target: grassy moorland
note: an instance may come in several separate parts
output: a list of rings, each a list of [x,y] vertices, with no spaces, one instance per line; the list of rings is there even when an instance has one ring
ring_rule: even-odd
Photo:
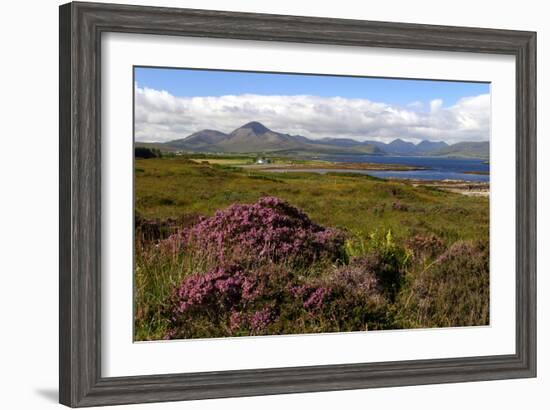
[[[488,238],[489,232],[489,204],[487,198],[472,197],[406,183],[382,180],[360,174],[270,173],[241,166],[252,162],[249,158],[171,158],[135,159],[136,258],[135,293],[135,340],[317,332],[475,325],[488,324],[489,306]]]

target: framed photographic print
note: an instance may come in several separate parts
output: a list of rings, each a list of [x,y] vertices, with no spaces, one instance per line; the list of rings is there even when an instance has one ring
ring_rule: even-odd
[[[532,377],[536,376],[536,171],[536,34],[532,32],[88,3],[70,3],[60,7],[60,402],[73,407]]]

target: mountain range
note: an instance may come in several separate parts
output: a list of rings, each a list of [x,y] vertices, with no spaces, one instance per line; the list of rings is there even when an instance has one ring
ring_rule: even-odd
[[[333,138],[311,139],[303,136],[281,133],[271,130],[258,122],[252,121],[238,128],[228,134],[215,130],[201,130],[184,138],[154,145],[162,149],[192,152],[217,153],[274,153],[284,155],[292,154],[297,155],[359,154],[382,155],[421,156],[439,156],[485,158],[489,158],[489,142],[462,142],[450,145],[442,141],[436,142],[425,140],[415,144],[400,139],[396,139],[389,143],[385,143],[377,141],[359,141],[348,138]]]

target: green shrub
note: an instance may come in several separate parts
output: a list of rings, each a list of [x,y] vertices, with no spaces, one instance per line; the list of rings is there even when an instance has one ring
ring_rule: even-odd
[[[348,239],[345,244],[345,249],[348,261],[355,261],[356,264],[363,264],[366,270],[374,272],[383,287],[385,294],[393,301],[401,286],[402,277],[406,269],[409,265],[411,254],[407,249],[396,244],[393,238],[391,230],[388,230],[384,236],[376,232],[372,233],[366,238],[356,235],[352,239]]]
[[[143,147],[138,146],[134,148],[134,154],[135,158],[144,159],[156,158],[160,158],[162,155],[160,150],[156,148],[153,148]]]

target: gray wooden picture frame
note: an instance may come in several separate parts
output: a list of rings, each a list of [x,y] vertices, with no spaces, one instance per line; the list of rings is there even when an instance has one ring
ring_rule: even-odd
[[[273,15],[88,3],[70,3],[60,7],[60,272],[59,280],[60,302],[60,381],[60,403],[74,407],[290,393],[534,377],[536,373],[536,34],[532,32]],[[101,376],[100,296],[101,292],[101,94],[101,34],[115,32],[341,45],[502,54],[514,55],[516,60],[516,253],[516,354],[476,357],[245,370],[106,378]]]

